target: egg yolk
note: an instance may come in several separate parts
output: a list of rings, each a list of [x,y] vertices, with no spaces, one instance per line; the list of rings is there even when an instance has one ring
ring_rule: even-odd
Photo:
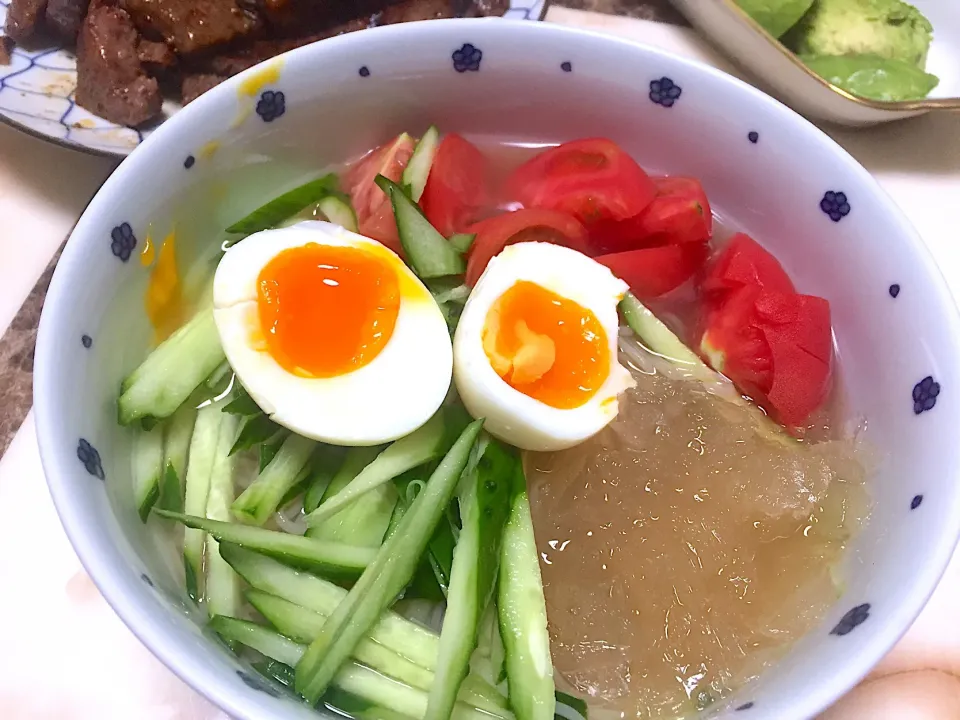
[[[486,316],[482,337],[483,348],[494,370],[514,389],[549,406],[561,409],[572,409],[584,404],[597,392],[610,372],[610,355],[606,333],[592,311],[572,301],[529,281],[518,281],[497,299]]]
[[[333,377],[359,369],[373,360],[384,348],[392,335],[399,311],[401,294],[396,270],[387,258],[356,248],[309,243],[279,253],[263,267],[258,278],[258,309],[261,326],[268,352],[287,371],[305,377]]]

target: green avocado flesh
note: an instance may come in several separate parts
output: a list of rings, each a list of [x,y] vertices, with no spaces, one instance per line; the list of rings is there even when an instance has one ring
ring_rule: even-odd
[[[872,55],[852,55],[848,56],[801,56],[801,60],[813,71],[829,82],[851,93],[865,98],[883,101],[905,101],[925,98],[938,83],[938,78],[908,63]]]

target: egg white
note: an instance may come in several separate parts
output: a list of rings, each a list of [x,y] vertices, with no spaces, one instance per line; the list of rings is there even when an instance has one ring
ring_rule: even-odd
[[[438,410],[449,389],[452,373],[452,346],[444,317],[427,289],[396,254],[375,241],[327,222],[305,222],[286,228],[260,232],[246,238],[228,250],[216,270],[213,287],[215,321],[226,356],[241,384],[255,401],[277,423],[305,437],[340,445],[374,445],[400,438],[421,426]],[[393,263],[400,281],[401,299],[394,331],[380,353],[364,366],[346,374],[328,378],[307,378],[292,374],[274,360],[263,341],[257,301],[257,279],[263,267],[281,251],[310,243],[353,247],[371,252]]]
[[[485,429],[506,442],[525,450],[550,451],[571,447],[594,435],[618,415],[618,395],[635,384],[630,372],[618,363],[617,345],[619,320],[616,306],[629,288],[627,284],[615,277],[610,270],[577,251],[547,243],[519,243],[507,247],[491,261],[471,293],[461,316],[454,340],[454,378],[460,398],[472,416],[486,418]],[[611,363],[608,376],[596,393],[582,406],[570,409],[553,408],[514,389],[494,371],[482,345],[482,336],[487,315],[495,302],[518,281],[533,282],[592,311],[606,333]]]

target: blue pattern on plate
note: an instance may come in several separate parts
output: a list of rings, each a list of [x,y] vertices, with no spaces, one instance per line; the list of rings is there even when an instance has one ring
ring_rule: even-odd
[[[561,69],[565,72],[571,72],[572,70],[572,66],[571,62],[567,61],[565,61],[561,63]]]
[[[456,50],[452,54],[452,58],[454,69],[459,73],[464,73],[470,71],[474,72],[479,71],[482,58],[482,51],[470,43],[465,43],[462,47]]]
[[[749,141],[754,144],[757,144],[759,139],[759,133],[756,131],[750,131],[747,136]]]
[[[81,438],[78,443],[76,452],[78,458],[84,466],[87,472],[101,480],[105,480],[105,474],[103,469],[99,452],[86,440]]]
[[[889,295],[893,298],[897,298],[900,293],[901,289],[900,285],[895,283],[890,285],[888,289]]]
[[[81,342],[84,348],[89,349],[92,345],[92,339],[89,335],[85,334],[81,338]]]
[[[0,120],[50,141],[99,153],[121,156],[129,154],[150,134],[152,128],[137,129],[120,126],[104,120],[75,105],[76,65],[74,53],[59,47],[36,50],[27,50],[17,47],[12,52],[10,65],[0,65]],[[504,18],[539,20],[544,10],[544,0],[512,0]],[[179,109],[178,103],[168,101],[164,103],[163,118],[169,117]],[[0,27],[4,24],[10,0],[0,0]]]
[[[256,113],[266,122],[271,122],[281,116],[285,113],[285,97],[282,91],[265,90],[261,95],[255,109]]]
[[[113,228],[111,232],[111,252],[123,262],[127,262],[130,258],[131,254],[137,243],[137,240],[129,223],[125,222]]]
[[[251,675],[241,670],[237,670],[237,675],[248,687],[265,693],[275,698],[279,698],[282,694],[279,690],[258,675]]]
[[[913,510],[917,509],[923,501],[923,494],[918,494],[913,497],[911,502],[910,509]]]
[[[666,108],[672,107],[682,94],[682,88],[674,83],[672,79],[667,77],[661,77],[650,82],[649,98],[653,102]]]
[[[735,711],[743,711],[748,710],[754,707],[754,703],[752,701],[743,704],[735,708]]]
[[[844,217],[850,213],[851,207],[844,192],[836,191],[827,191],[824,195],[820,202],[820,208],[826,214],[835,222],[839,222]]]
[[[915,385],[912,392],[914,414],[918,415],[934,408],[941,390],[940,384],[936,382],[932,376],[927,376]]]
[[[864,603],[849,610],[831,631],[830,635],[845,636],[851,632],[869,618],[871,606],[870,603]]]
[[[370,71],[368,67],[367,66],[363,66],[359,68],[358,73],[360,76],[365,78],[370,76]]]

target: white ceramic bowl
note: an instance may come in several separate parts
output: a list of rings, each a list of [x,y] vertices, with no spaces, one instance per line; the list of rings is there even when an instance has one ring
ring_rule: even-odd
[[[115,402],[120,379],[145,356],[149,334],[141,303],[148,273],[136,260],[147,234],[160,236],[176,222],[183,257],[200,243],[219,242],[222,227],[271,193],[283,191],[330,163],[345,160],[403,130],[420,133],[432,122],[447,131],[537,144],[595,135],[611,137],[652,170],[698,176],[724,219],[759,238],[780,258],[801,289],[829,298],[850,406],[868,419],[868,437],[882,453],[881,467],[870,479],[874,515],[848,553],[844,594],[819,625],[770,672],[711,710],[710,716],[795,720],[812,716],[857,682],[909,626],[935,587],[960,533],[960,327],[948,290],[915,232],[864,169],[815,127],[764,94],[715,70],[622,40],[545,24],[484,20],[434,22],[378,29],[322,42],[256,68],[210,92],[166,123],[119,167],[87,208],[64,251],[50,288],[39,331],[35,370],[35,407],[44,468],[63,524],[89,574],[124,621],[178,675],[236,718],[311,718],[313,713],[246,668],[209,636],[176,579],[180,564],[163,553],[133,512],[129,482],[129,438],[116,424]]]

